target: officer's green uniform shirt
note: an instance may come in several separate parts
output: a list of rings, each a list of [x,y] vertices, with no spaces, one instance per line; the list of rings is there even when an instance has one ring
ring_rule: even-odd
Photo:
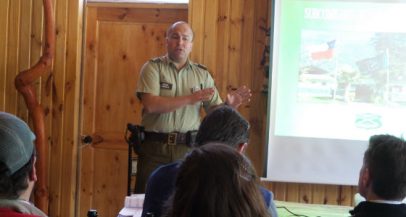
[[[210,74],[205,67],[188,60],[185,66],[178,72],[173,62],[166,56],[162,56],[149,61],[141,68],[141,76],[137,85],[136,93],[149,93],[153,95],[167,97],[175,97],[179,96],[190,95],[195,91],[205,88],[214,87],[215,91],[214,95],[210,101],[203,103],[206,110],[211,106],[221,104],[222,101],[216,88],[215,89],[214,81]],[[147,114],[143,113],[142,119],[142,123],[146,131],[161,132],[169,133],[170,132],[180,132],[184,133],[190,130],[197,130],[200,124],[200,112],[201,102],[191,105],[187,105],[169,113],[153,114]]]

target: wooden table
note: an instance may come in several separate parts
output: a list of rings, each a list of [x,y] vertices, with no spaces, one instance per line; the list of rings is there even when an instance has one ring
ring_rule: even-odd
[[[354,207],[346,206],[331,205],[315,204],[309,204],[299,203],[280,201],[275,201],[277,208],[278,216],[281,217],[304,216],[313,217],[346,217],[350,216],[349,211]]]

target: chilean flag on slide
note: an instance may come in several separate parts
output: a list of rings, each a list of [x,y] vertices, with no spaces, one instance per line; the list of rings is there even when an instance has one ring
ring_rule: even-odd
[[[330,59],[333,57],[333,53],[335,45],[336,40],[333,40],[318,46],[317,50],[312,51],[311,54],[311,58],[314,60]]]

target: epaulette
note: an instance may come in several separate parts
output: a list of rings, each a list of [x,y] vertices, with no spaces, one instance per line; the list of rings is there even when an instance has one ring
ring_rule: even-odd
[[[156,57],[149,60],[150,61],[156,63],[161,62],[162,61],[160,57]]]
[[[194,64],[196,65],[200,68],[205,69],[203,70],[208,70],[208,68],[204,65],[196,63]]]

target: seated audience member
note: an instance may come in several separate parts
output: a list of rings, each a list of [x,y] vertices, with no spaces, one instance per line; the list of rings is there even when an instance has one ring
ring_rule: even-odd
[[[389,135],[375,135],[370,138],[369,142],[369,146],[364,155],[363,165],[360,171],[359,177],[358,188],[359,193],[367,200],[362,202],[361,202],[352,210],[350,212],[353,217],[406,217],[406,204],[401,203],[406,195],[406,140]]]
[[[36,159],[35,154],[35,147],[33,143],[35,136],[25,122],[13,115],[4,112],[0,112],[0,217],[45,217],[46,215],[40,210],[30,203],[29,200],[34,184],[37,178],[36,176],[35,163]]]
[[[175,191],[165,205],[164,217],[215,217],[219,216],[230,217],[264,217],[271,216],[266,209],[265,204],[261,202],[262,196],[259,187],[258,179],[252,166],[248,160],[236,150],[227,145],[216,143],[208,143],[193,150],[188,154],[180,165],[178,174],[175,184]]]
[[[217,107],[207,114],[200,126],[196,138],[196,142],[195,146],[199,147],[209,142],[219,142],[230,146],[237,150],[242,155],[247,146],[249,130],[249,124],[238,112],[238,111],[229,106],[223,105]],[[162,166],[155,170],[151,175],[148,181],[144,203],[142,217],[147,217],[146,213],[151,213],[155,216],[160,216],[163,204],[169,197],[174,189],[174,184],[179,168],[179,162],[175,162],[170,164]],[[273,193],[262,187],[259,187],[264,199],[264,204],[268,207],[268,211],[273,217],[277,217],[276,207],[273,200]]]

